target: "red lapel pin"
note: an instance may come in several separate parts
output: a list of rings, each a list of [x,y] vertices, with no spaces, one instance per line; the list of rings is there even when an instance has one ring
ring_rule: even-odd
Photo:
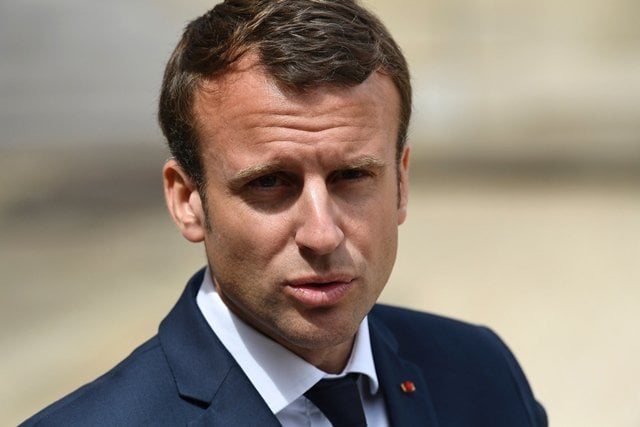
[[[401,391],[402,390],[404,393],[409,394],[415,392],[416,390],[415,384],[411,381],[405,381],[400,384]]]

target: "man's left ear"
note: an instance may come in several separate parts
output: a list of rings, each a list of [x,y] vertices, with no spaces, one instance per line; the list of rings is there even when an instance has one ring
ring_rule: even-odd
[[[409,188],[409,168],[410,146],[405,145],[400,161],[398,173],[399,173],[399,182],[398,219],[398,225],[402,224],[406,220]]]
[[[192,242],[200,242],[204,240],[206,229],[205,214],[203,208],[202,201],[196,186],[175,160],[172,159],[167,161],[163,169],[163,178],[165,198],[166,203],[173,220],[185,238]]]

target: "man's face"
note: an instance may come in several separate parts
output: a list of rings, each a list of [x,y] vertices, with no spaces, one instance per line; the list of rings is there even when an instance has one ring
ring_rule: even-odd
[[[404,152],[398,169],[395,161],[399,114],[399,97],[391,79],[377,73],[355,88],[322,87],[300,96],[278,89],[250,59],[244,59],[235,71],[216,81],[207,82],[196,97],[195,108],[206,179],[206,205],[202,208],[210,226],[204,232],[206,252],[218,293],[231,310],[246,322],[307,360],[326,370],[341,370],[350,352],[354,335],[361,321],[374,304],[388,279],[396,256],[398,226],[406,218],[408,150]]]

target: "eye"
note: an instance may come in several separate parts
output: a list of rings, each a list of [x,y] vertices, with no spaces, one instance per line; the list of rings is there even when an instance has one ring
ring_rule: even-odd
[[[245,189],[252,192],[267,192],[272,193],[275,191],[289,191],[297,186],[297,181],[296,177],[290,174],[282,172],[275,172],[256,177],[245,184]]]
[[[257,211],[270,212],[276,212],[290,205],[299,191],[300,187],[299,181],[295,175],[284,172],[274,172],[255,177],[242,186],[238,192],[238,194],[247,204]]]
[[[272,188],[283,184],[284,180],[280,177],[275,174],[268,175],[262,176],[253,180],[249,184],[249,186],[259,188]]]
[[[366,170],[358,169],[347,169],[336,172],[334,176],[334,180],[344,180],[349,181],[362,179],[370,175]]]

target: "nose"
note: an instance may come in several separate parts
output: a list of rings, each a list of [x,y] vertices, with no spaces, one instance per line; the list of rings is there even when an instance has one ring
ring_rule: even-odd
[[[299,247],[318,255],[326,255],[331,253],[344,241],[344,234],[339,222],[339,215],[334,202],[323,179],[316,182],[306,183],[298,202],[298,226],[295,232],[295,241]]]

